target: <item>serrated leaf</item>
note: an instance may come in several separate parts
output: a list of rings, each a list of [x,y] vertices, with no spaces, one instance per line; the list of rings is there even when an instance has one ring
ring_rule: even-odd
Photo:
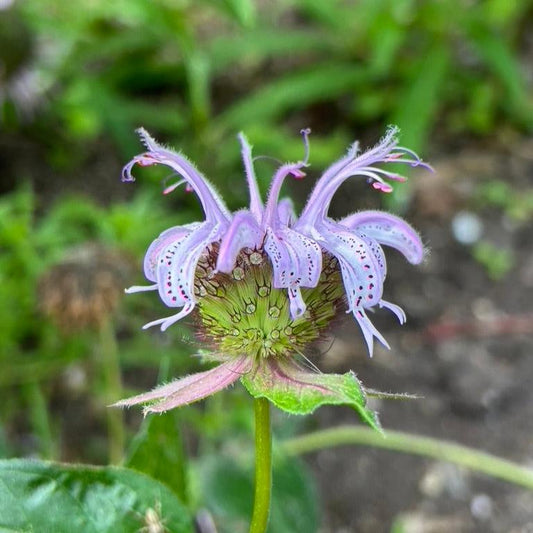
[[[180,533],[193,533],[190,513],[176,496],[164,485],[149,477],[125,468],[81,466],[17,459],[13,460],[0,460],[0,529],[21,532],[38,531],[60,533],[79,531],[86,533],[122,533],[140,531],[146,524],[147,513],[159,517],[162,525],[169,531]]]
[[[303,370],[294,364],[278,361],[272,361],[267,364],[262,365],[258,370],[241,378],[243,384],[254,398],[263,397],[271,401],[276,407],[292,414],[310,414],[322,405],[347,405],[356,410],[362,421],[377,430],[381,431],[377,415],[366,406],[366,396],[363,388],[353,372],[349,372],[345,374],[318,374]]]

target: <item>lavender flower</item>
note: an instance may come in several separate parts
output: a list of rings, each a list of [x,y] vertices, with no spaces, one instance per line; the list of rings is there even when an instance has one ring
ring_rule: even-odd
[[[184,156],[160,145],[142,128],[139,133],[147,149],[124,167],[123,181],[135,181],[130,172],[135,165],[146,166],[161,164],[172,168],[182,179],[164,192],[169,192],[182,184],[197,194],[205,214],[205,221],[169,228],[150,245],[144,261],[144,274],[153,285],[130,287],[128,293],[157,290],[166,306],[180,309],[176,314],[145,324],[145,328],[160,324],[162,331],[192,312],[199,318],[201,333],[215,350],[209,357],[223,364],[214,369],[184,378],[116,405],[148,404],[146,411],[162,411],[203,398],[240,378],[253,396],[265,396],[289,412],[309,412],[322,403],[355,403],[346,399],[346,379],[356,382],[354,374],[324,376],[306,372],[296,355],[320,335],[343,304],[359,324],[371,357],[375,338],[388,348],[388,343],[368,318],[367,309],[388,308],[404,324],[406,315],[400,307],[381,298],[387,269],[382,245],[396,248],[413,264],[420,263],[425,252],[417,232],[402,219],[382,211],[362,211],[334,222],[328,215],[331,200],[342,183],[350,177],[363,177],[378,191],[391,192],[389,181],[405,181],[402,176],[377,166],[383,163],[402,163],[430,168],[412,152],[398,145],[396,128],[390,127],[378,145],[361,154],[356,142],[344,157],[328,168],[317,182],[300,216],[296,217],[290,200],[278,198],[286,177],[304,178],[309,156],[308,130],[302,130],[306,154],[301,162],[284,164],[275,172],[265,204],[261,199],[254,171],[250,145],[241,133],[239,138],[250,195],[250,207],[231,214],[214,188]]]

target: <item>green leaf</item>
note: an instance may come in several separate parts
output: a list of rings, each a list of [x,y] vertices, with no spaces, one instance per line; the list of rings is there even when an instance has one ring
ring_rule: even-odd
[[[483,28],[479,25],[474,24],[471,30],[472,42],[480,55],[505,89],[507,97],[504,102],[514,116],[529,128],[533,128],[532,108],[527,89],[526,83],[516,56],[510,45],[505,42],[502,36],[490,29]]]
[[[227,129],[244,128],[251,124],[276,118],[291,109],[300,109],[312,103],[320,101],[330,101],[341,95],[351,93],[357,85],[363,81],[367,75],[365,71],[353,63],[328,63],[314,65],[312,69],[307,69],[288,75],[263,87],[247,98],[241,100],[219,116],[217,120],[220,125]]]
[[[264,60],[280,57],[285,57],[289,52],[292,56],[316,53],[338,54],[338,46],[332,36],[315,30],[292,28],[290,32],[269,26],[265,28],[257,27],[252,31],[214,37],[210,42],[206,43],[207,53],[212,63],[213,73],[222,74],[235,63],[246,66],[255,65],[260,66]]]
[[[276,361],[269,364],[265,364],[256,371],[241,378],[243,384],[254,398],[263,397],[271,401],[276,407],[292,414],[310,414],[322,405],[347,405],[356,410],[363,422],[375,429],[381,431],[376,413],[366,407],[366,396],[363,388],[353,372],[349,372],[345,374],[317,374],[302,370],[294,364]]]
[[[416,66],[416,71],[406,84],[405,90],[398,100],[396,108],[390,120],[392,124],[399,126],[401,131],[401,144],[417,151],[423,148],[441,102],[440,95],[450,65],[448,48],[437,42],[431,49],[427,51]]]
[[[404,91],[400,97],[389,123],[399,126],[401,134],[401,145],[406,146],[417,152],[422,150],[426,142],[438,112],[441,101],[440,94],[450,67],[449,50],[440,43],[436,43],[418,62],[416,72],[408,82]],[[386,204],[388,208],[400,212],[406,204],[410,189],[405,185],[396,185],[393,194],[386,197]],[[400,165],[391,165],[388,170],[397,171],[401,174],[406,175],[405,167],[400,169]]]
[[[187,501],[185,458],[182,441],[178,425],[178,414],[176,410],[172,410],[157,416],[146,417],[142,426],[132,444],[130,453],[126,462],[126,466],[144,473],[164,483],[173,490],[182,501]]]
[[[224,0],[220,3],[234,19],[244,28],[251,28],[255,25],[256,19],[255,3],[251,0]],[[218,4],[218,1],[213,3]]]
[[[28,460],[1,460],[0,465],[0,530],[27,532],[34,531],[61,533],[80,531],[87,533],[121,533],[141,531],[146,525],[146,517],[159,517],[162,525],[169,531],[180,533],[192,533],[191,518],[187,509],[166,486],[146,476],[124,468],[108,467],[75,466]]]
[[[248,531],[249,521],[252,514],[253,498],[253,470],[250,457],[240,462],[235,459],[210,456],[199,461],[194,469],[202,499],[201,504],[210,510],[221,533],[243,533]],[[271,510],[268,533],[312,533],[317,531],[319,522],[317,496],[317,492],[312,478],[302,462],[275,454],[273,468],[273,484]]]

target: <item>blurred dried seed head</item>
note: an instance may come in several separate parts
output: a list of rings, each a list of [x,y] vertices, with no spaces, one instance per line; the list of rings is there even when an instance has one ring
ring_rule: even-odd
[[[89,243],[71,250],[63,261],[53,266],[41,277],[38,288],[40,307],[44,314],[53,320],[60,329],[67,332],[98,326],[110,316],[117,307],[130,266],[128,260],[116,250],[107,249],[97,244]]]

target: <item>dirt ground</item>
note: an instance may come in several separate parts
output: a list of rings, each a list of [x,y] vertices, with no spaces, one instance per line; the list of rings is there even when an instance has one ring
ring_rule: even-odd
[[[323,371],[355,370],[364,385],[378,390],[419,394],[423,399],[402,402],[382,400],[375,404],[385,429],[396,429],[461,443],[533,467],[533,228],[531,219],[516,223],[501,209],[475,203],[479,186],[491,180],[502,180],[523,194],[533,186],[533,141],[517,140],[510,143],[461,149],[431,159],[437,173],[412,177],[416,198],[406,218],[418,228],[430,252],[421,268],[406,264],[398,253],[389,253],[389,273],[384,297],[405,307],[409,322],[400,328],[385,311],[374,318],[392,347],[391,352],[378,348],[372,361],[366,357],[357,327],[349,321],[344,323],[333,345],[319,361]],[[491,532],[520,533],[533,532],[533,492],[444,463],[418,457],[362,447],[344,447],[307,456],[317,476],[324,506],[323,533],[377,533],[390,531],[395,520],[404,527],[396,530],[408,533]],[[488,276],[487,269],[472,257],[472,245],[458,243],[457,214],[466,211],[476,216],[479,238],[509,252],[513,260],[509,271],[496,281]],[[355,421],[351,410],[324,408],[315,415],[313,423],[322,428]]]

